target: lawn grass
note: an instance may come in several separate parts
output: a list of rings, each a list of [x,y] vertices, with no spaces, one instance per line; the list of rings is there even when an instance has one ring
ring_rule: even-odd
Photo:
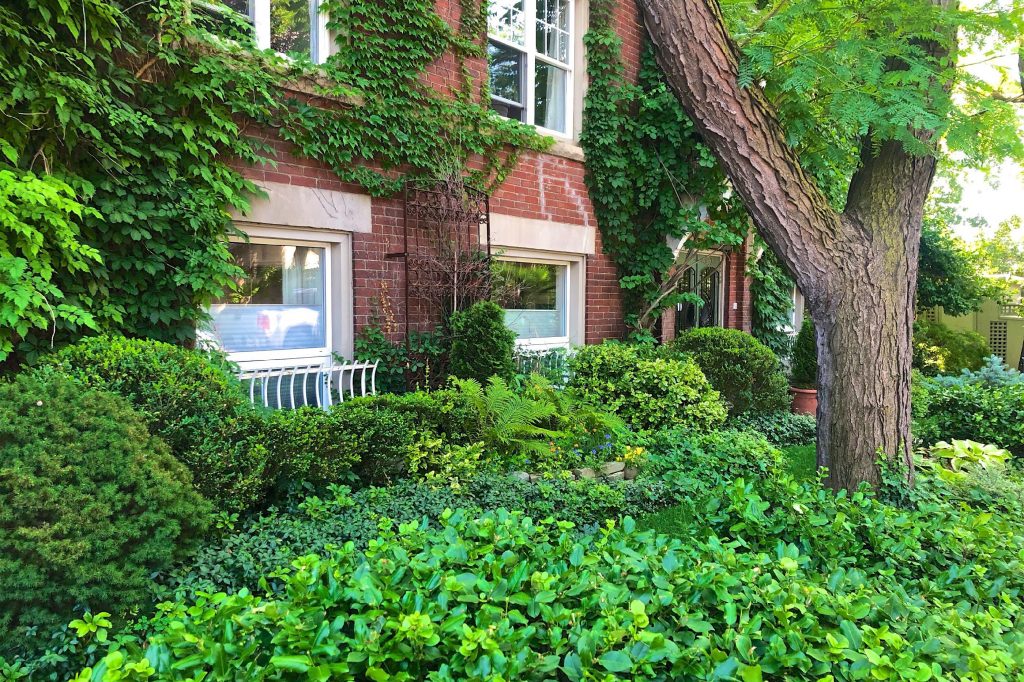
[[[676,537],[689,537],[695,528],[692,505],[680,505],[647,515],[637,520],[637,524],[640,529],[649,530]],[[791,446],[781,449],[790,474],[800,480],[814,479],[817,474],[815,443],[805,445]]]
[[[815,478],[817,474],[816,457],[816,445],[812,442],[811,444],[791,446],[782,448],[783,455],[788,465],[789,473],[795,478],[801,480],[811,479]]]

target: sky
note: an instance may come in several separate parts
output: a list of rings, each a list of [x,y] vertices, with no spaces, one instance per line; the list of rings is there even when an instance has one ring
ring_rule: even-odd
[[[966,215],[984,218],[989,225],[988,231],[994,230],[997,225],[1015,215],[1024,216],[1024,169],[1015,164],[1006,163],[994,169],[988,178],[979,172],[962,179],[964,188],[961,207]],[[974,65],[966,67],[971,73],[993,84],[1002,84],[1002,89],[1009,94],[1019,94],[1021,86],[1017,65],[1017,55],[1015,51],[997,51],[965,54],[960,63]],[[977,238],[979,230],[971,225],[963,224],[954,228],[959,237],[970,242]],[[1017,236],[1024,241],[1024,229]],[[977,5],[979,0],[967,3]],[[1022,107],[1022,119],[1024,119],[1024,107]]]

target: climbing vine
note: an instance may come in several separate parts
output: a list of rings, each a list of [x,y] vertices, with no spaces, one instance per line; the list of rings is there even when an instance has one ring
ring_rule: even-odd
[[[599,224],[603,248],[617,264],[626,312],[626,323],[636,336],[650,336],[663,310],[687,300],[700,304],[698,297],[681,289],[686,260],[700,249],[741,244],[749,226],[745,213],[728,191],[728,185],[709,149],[701,143],[695,128],[664,81],[649,44],[643,46],[638,78],[634,84],[627,76],[622,57],[622,41],[614,29],[615,0],[591,0],[590,27],[585,37],[589,81],[581,140],[587,160],[587,184]],[[669,238],[683,245],[676,250],[669,245]]]
[[[0,153],[0,295],[0,360],[25,358],[91,331],[112,331],[188,343],[206,306],[233,286],[237,272],[226,244],[233,231],[229,209],[244,208],[259,189],[238,171],[243,165],[274,164],[273,136],[295,143],[297,153],[324,161],[341,178],[379,196],[395,190],[407,175],[438,177],[466,171],[475,185],[494,186],[515,162],[519,149],[546,145],[532,129],[489,113],[486,83],[475,86],[466,58],[483,54],[487,9],[475,0],[461,0],[462,25],[455,30],[436,13],[432,0],[328,0],[324,8],[340,41],[338,52],[320,66],[255,50],[249,26],[234,14],[188,0],[133,2],[126,0],[28,0],[0,5]],[[457,66],[451,92],[436,92],[423,81],[429,67],[450,57]],[[303,97],[281,86],[298,81],[312,83],[315,97]],[[355,99],[358,106],[333,106],[330,102]]]
[[[747,275],[751,278],[752,318],[752,334],[779,356],[784,357],[790,355],[792,344],[792,338],[787,330],[790,325],[790,315],[793,305],[792,298],[794,283],[773,252],[758,238],[755,242],[757,248],[751,253],[747,268]]]

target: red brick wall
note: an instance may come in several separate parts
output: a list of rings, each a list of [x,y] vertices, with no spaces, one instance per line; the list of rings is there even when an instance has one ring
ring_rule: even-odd
[[[384,325],[397,335],[403,331],[404,278],[402,260],[385,256],[402,249],[402,198],[372,199],[372,233],[353,234],[354,311],[356,332],[369,323]],[[549,153],[524,153],[523,157],[491,199],[491,214],[501,214],[593,227],[597,224],[584,181],[584,163]],[[586,257],[586,343],[624,336],[623,313],[616,269],[608,256],[601,252],[599,231],[596,254]],[[243,172],[252,179],[360,193],[361,188],[340,182],[335,175],[319,161],[295,157],[287,143],[274,141],[278,163],[276,168],[244,167]],[[644,31],[634,2],[624,0],[615,17],[616,29],[623,39],[623,54],[629,76],[636,76]],[[727,325],[749,329],[749,311],[742,267],[736,266],[746,258],[730,259],[726,301]],[[426,74],[426,82],[440,92],[453,92],[461,86],[461,75],[455,59],[450,54],[433,65]],[[437,0],[438,13],[454,26],[458,24],[459,0]],[[468,65],[475,79],[486,78],[486,61],[479,58]],[[738,310],[732,310],[733,299],[739,303]],[[412,328],[425,328],[422,320]],[[418,310],[411,313],[415,323]]]

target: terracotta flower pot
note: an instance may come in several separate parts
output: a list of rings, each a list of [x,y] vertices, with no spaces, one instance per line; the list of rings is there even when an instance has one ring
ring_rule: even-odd
[[[792,406],[793,413],[815,416],[817,409],[817,389],[806,389],[790,387],[790,391],[793,399]]]

